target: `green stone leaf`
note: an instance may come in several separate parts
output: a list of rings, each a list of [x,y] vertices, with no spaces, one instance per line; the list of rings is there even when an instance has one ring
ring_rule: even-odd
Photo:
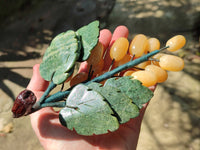
[[[148,102],[153,96],[153,92],[146,87],[142,85],[140,81],[138,80],[133,80],[129,78],[131,77],[121,77],[116,80],[116,78],[112,78],[106,81],[105,86],[109,86],[118,88],[130,98],[132,99],[133,103],[134,103],[140,108],[142,108],[142,104],[144,104]]]
[[[77,31],[77,35],[81,36],[80,37],[81,44],[82,46],[81,53],[81,57],[80,55],[79,61],[84,61],[88,59],[90,55],[92,49],[97,45],[99,34],[99,21],[95,20],[97,21],[94,21],[87,25],[82,27],[78,30]]]
[[[55,37],[52,41],[50,45],[47,49],[44,55],[43,60],[43,61],[40,66],[40,73],[43,78],[48,81],[52,81],[51,80],[56,84],[60,84],[64,82],[72,73],[72,71],[74,67],[75,62],[79,57],[80,54],[77,37],[75,32],[71,30],[68,31],[63,33],[62,33]]]
[[[105,97],[110,106],[115,113],[115,115],[120,123],[121,124],[126,122],[130,120],[130,118],[134,118],[138,116],[139,114],[139,109],[136,105],[132,103],[132,101],[127,95],[123,93],[117,88],[106,85],[107,86],[102,86],[99,84],[94,82],[90,84],[89,83],[88,87],[98,92]]]
[[[119,124],[117,119],[114,115],[113,117],[113,112],[109,105],[104,101],[104,97],[97,92],[93,90],[91,90],[86,86],[82,84],[79,84],[73,88],[66,101],[66,107],[61,110],[59,114],[59,118],[62,125],[66,126],[67,128],[71,130],[75,129],[78,134],[83,135],[103,134],[108,132],[108,130],[110,131],[114,131],[118,129],[119,128]]]

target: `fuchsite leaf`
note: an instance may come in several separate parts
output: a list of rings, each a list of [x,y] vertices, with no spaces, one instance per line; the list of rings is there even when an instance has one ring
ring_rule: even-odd
[[[78,46],[78,42],[75,31],[70,30],[69,31],[62,33],[55,37],[52,41],[50,45],[47,49],[43,58],[43,61],[40,66],[40,73],[43,78],[48,81],[52,81],[51,80],[56,84],[60,84],[64,82],[72,73],[72,72],[75,62],[79,57],[80,52],[77,50],[79,50]]]
[[[77,33],[80,37],[82,47],[81,48],[81,58],[80,56],[79,61],[84,61],[88,59],[90,55],[92,49],[96,46],[98,42],[99,32],[99,21],[93,21],[93,22],[87,25],[82,27],[78,30],[77,29]]]
[[[112,78],[106,81],[105,86],[109,85],[109,86],[118,88],[125,94],[130,98],[132,99],[133,103],[137,105],[140,108],[142,108],[142,104],[144,104],[148,102],[153,96],[153,92],[146,87],[144,86],[142,86],[141,82],[138,80],[131,80],[130,77],[125,77],[117,79],[113,78]]]
[[[130,118],[134,118],[138,116],[139,114],[139,108],[134,104],[133,104],[131,99],[125,94],[121,92],[122,91],[117,88],[113,87],[106,85],[108,86],[100,86],[102,85],[94,82],[87,86],[90,88],[98,92],[102,95],[104,96],[107,101],[109,105],[115,113],[116,118],[117,117],[120,124],[124,123],[130,120]]]
[[[110,131],[114,131],[118,129],[120,124],[128,122],[132,118],[136,118],[139,114],[139,106],[145,102],[149,101],[153,95],[151,91],[147,88],[142,86],[138,80],[134,81],[129,78],[125,77],[121,77],[119,78],[114,78],[108,79],[104,85],[94,82],[92,82],[87,85],[79,84],[73,88],[66,101],[66,107],[61,110],[59,116],[61,124],[65,126],[71,130],[75,129],[77,133],[83,135],[104,134]],[[142,99],[139,95],[144,92],[146,94],[141,94],[146,98]],[[121,82],[124,82],[124,85],[121,85],[123,88],[116,86],[121,84]],[[134,90],[130,90],[131,87]],[[138,102],[141,100],[143,102]],[[137,105],[134,103],[137,102]],[[133,93],[136,92],[137,94]]]
[[[104,100],[104,97],[97,92],[93,90],[89,90],[89,88],[82,84],[78,84],[80,85],[75,86],[72,90],[66,101],[66,107],[61,110],[59,116],[60,122],[69,129],[71,130],[75,129],[78,134],[83,135],[90,135],[97,134],[95,135],[106,133],[109,131],[114,131],[118,129],[119,125],[117,118],[112,115],[113,113],[112,109],[109,106]]]
[[[72,75],[76,61],[84,61],[89,58],[91,51],[96,45],[98,41],[99,31],[99,21],[93,21],[93,22],[85,26],[84,26],[75,32],[72,30],[67,31],[60,34],[53,39],[50,45],[47,49],[43,58],[43,61],[40,66],[40,73],[43,78],[48,81],[52,80],[54,84],[60,84],[64,82],[68,77]]]

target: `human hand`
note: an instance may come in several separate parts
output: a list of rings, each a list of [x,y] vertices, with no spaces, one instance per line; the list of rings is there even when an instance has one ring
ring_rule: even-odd
[[[34,130],[38,138],[44,149],[49,150],[53,149],[53,150],[57,149],[68,150],[91,150],[98,149],[121,150],[136,149],[137,144],[140,131],[141,124],[146,108],[148,104],[145,104],[143,108],[140,111],[140,115],[136,118],[132,119],[128,122],[124,124],[120,125],[119,129],[114,132],[101,135],[85,136],[79,135],[74,131],[72,131],[61,125],[58,117],[59,113],[54,111],[52,108],[48,107],[49,108],[44,108],[30,115],[31,117],[31,123]],[[27,88],[28,89],[34,92],[38,100],[42,96],[49,83],[42,79],[39,72],[39,63],[33,67],[33,76]],[[118,26],[112,35],[109,30],[104,29],[100,33],[99,40],[103,45],[106,48],[112,45],[117,38],[122,37],[128,37],[128,29],[123,26]],[[80,67],[79,72],[87,70],[87,64],[83,63]],[[111,60],[107,57],[106,62],[109,66]],[[155,89],[155,87],[151,87],[151,91]]]

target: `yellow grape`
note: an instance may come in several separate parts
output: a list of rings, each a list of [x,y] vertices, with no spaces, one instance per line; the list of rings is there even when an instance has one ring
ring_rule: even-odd
[[[168,46],[170,47],[166,50],[173,52],[179,49],[180,49],[185,45],[186,41],[185,37],[182,35],[177,35],[171,38],[167,41],[166,46]]]
[[[97,77],[102,75],[106,73],[107,71],[108,73],[108,69],[106,72],[105,70],[96,75]],[[104,80],[99,83],[103,84],[107,81],[105,80]]]
[[[77,74],[71,79],[70,84],[70,86],[73,86],[85,81],[88,79],[88,73],[84,72],[81,72]]]
[[[72,79],[73,73],[70,77],[69,76],[65,82],[68,82]]]
[[[160,48],[160,41],[156,38],[149,38],[148,41],[147,51],[150,52],[154,51],[155,50],[159,50]]]
[[[93,75],[96,75],[102,72],[104,67],[104,59],[102,58],[98,64],[93,66],[92,67],[93,72],[94,70]]]
[[[131,74],[132,74],[137,71],[132,70],[129,70],[127,71],[122,75],[125,76],[131,76]]]
[[[139,34],[135,36],[132,41],[129,48],[129,52],[131,55],[135,55],[135,57],[139,57],[143,55],[147,47],[148,43],[147,38],[146,36],[142,34]]]
[[[160,60],[159,64],[162,69],[170,71],[181,71],[184,67],[184,63],[183,59],[177,56],[171,55],[165,55],[161,57],[160,56]]]
[[[158,61],[151,61],[152,63],[153,64],[157,66],[160,66],[158,60],[159,61],[161,59],[159,58],[163,56],[167,54],[162,53],[159,53],[155,55],[151,58],[157,59]]]
[[[98,43],[92,51],[90,56],[87,61],[90,67],[90,65],[94,66],[92,65],[97,65],[99,63],[103,56],[104,49],[103,45],[99,42]]]
[[[146,61],[144,62],[143,62],[135,66],[136,67],[141,69],[145,69],[146,66],[151,64],[151,61]]]
[[[130,61],[132,57],[128,54],[126,54],[120,61],[116,61],[114,64],[114,67],[117,67],[122,65]]]
[[[110,50],[110,55],[111,59],[115,59],[115,61],[120,61],[126,54],[128,50],[129,44],[129,40],[128,42],[127,38],[122,37],[118,39],[117,39],[112,46]]]
[[[149,65],[145,67],[145,70],[148,71],[155,73],[155,74],[157,78],[157,82],[160,83],[161,83],[167,80],[168,76],[168,73],[166,71],[159,67],[155,65]]]
[[[156,75],[152,72],[143,70],[144,71],[137,71],[131,74],[131,77],[132,75],[133,79],[136,79],[142,82],[142,86],[143,85],[147,87],[149,87],[155,85],[157,83],[157,79]]]

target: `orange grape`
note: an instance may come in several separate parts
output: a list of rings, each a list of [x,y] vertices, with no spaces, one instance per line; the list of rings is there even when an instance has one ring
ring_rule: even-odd
[[[126,54],[120,61],[116,61],[114,64],[114,67],[117,67],[122,65],[130,61],[132,57],[128,54]]]
[[[70,86],[73,86],[85,81],[88,79],[88,73],[84,72],[81,72],[77,74],[71,79],[70,84]]]
[[[184,67],[184,63],[183,59],[177,56],[171,55],[165,55],[161,57],[160,56],[160,60],[159,64],[162,69],[170,71],[181,71]]]
[[[149,65],[145,67],[146,72],[147,71],[150,71],[154,73],[155,73],[155,74],[157,78],[157,82],[160,83],[161,83],[167,80],[168,76],[167,72],[161,68],[155,65]]]
[[[154,51],[155,50],[159,50],[160,48],[160,41],[156,38],[149,38],[148,40],[147,51],[150,52]]]
[[[160,57],[165,56],[163,55],[167,55],[163,53],[158,53],[151,58],[153,58],[159,60],[157,61],[152,61],[151,60],[152,64],[159,66],[160,66],[159,63]]]
[[[104,49],[103,45],[99,42],[98,43],[95,47],[91,52],[90,56],[87,61],[90,67],[90,65],[94,66],[92,65],[97,65],[99,63],[103,56],[104,50]]]
[[[136,71],[132,70],[130,70],[126,71],[123,75],[124,76],[131,76],[131,74],[132,74]]]
[[[69,76],[65,82],[68,82],[72,79],[73,73],[70,77]]]
[[[122,37],[118,39],[117,39],[112,46],[110,50],[110,55],[111,59],[115,59],[115,61],[120,61],[126,54],[128,50],[129,44],[129,40],[128,42],[127,38]]]
[[[142,82],[142,86],[143,85],[147,87],[149,87],[155,85],[157,82],[157,78],[155,74],[152,72],[143,70],[141,71],[137,71],[131,74],[131,77],[132,75],[133,79],[136,79]]]
[[[143,55],[147,47],[148,43],[147,38],[146,36],[142,34],[139,34],[135,36],[132,41],[129,48],[129,52],[131,55],[135,55],[135,57],[139,57]]]
[[[92,70],[93,72],[94,70],[93,75],[96,75],[102,72],[104,67],[104,59],[102,58],[98,64],[93,66],[92,65]]]
[[[169,48],[167,48],[167,50],[173,52],[179,49],[180,49],[185,45],[186,41],[185,37],[182,35],[177,35],[171,38],[166,42],[166,46],[169,46]]]
[[[151,64],[151,61],[146,61],[144,62],[143,62],[135,66],[136,67],[141,69],[145,69],[146,66]]]

